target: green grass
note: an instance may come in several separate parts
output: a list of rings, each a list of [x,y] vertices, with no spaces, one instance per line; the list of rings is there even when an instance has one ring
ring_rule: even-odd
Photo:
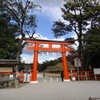
[[[60,77],[60,74],[54,73],[45,73],[45,76],[48,77]],[[43,75],[43,73],[38,73],[39,75]]]

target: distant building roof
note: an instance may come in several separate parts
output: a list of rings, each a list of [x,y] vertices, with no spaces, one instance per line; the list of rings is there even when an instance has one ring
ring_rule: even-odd
[[[19,61],[14,59],[0,59],[0,65],[19,65]]]

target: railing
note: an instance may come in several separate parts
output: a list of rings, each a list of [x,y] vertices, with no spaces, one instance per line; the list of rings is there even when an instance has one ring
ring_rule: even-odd
[[[73,71],[71,74],[69,71],[70,75],[69,73],[70,78],[73,77],[75,77],[77,81],[78,80],[96,80],[100,79],[100,75],[98,74],[99,75],[95,75],[93,71],[79,71],[79,74],[78,71]]]
[[[74,71],[70,72],[69,70],[69,76],[71,80],[73,76],[74,77],[75,77],[76,80],[93,80],[100,79],[100,75],[95,75],[93,71],[79,71],[79,73],[76,71]],[[19,81],[20,82],[24,82],[24,73],[23,72],[19,72],[17,77]],[[3,77],[10,76],[11,74],[16,75],[16,73],[0,73],[0,76],[3,75]],[[30,78],[31,80],[31,75]]]

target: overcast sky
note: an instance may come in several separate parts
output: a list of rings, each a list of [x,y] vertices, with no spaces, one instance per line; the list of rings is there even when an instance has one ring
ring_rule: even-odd
[[[64,0],[35,0],[35,3],[41,5],[42,7],[42,13],[39,13],[42,15],[46,17],[47,16],[50,20],[54,21],[55,20],[62,19],[61,14],[62,16],[61,7],[63,7],[64,2],[65,4]]]

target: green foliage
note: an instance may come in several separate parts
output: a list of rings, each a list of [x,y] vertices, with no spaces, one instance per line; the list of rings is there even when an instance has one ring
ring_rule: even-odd
[[[15,59],[15,56],[17,51],[17,47],[16,43],[17,43],[15,38],[16,34],[15,33],[17,32],[17,28],[15,24],[11,24],[10,20],[11,22],[11,18],[9,14],[5,13],[0,13],[0,59]]]
[[[87,48],[89,53],[90,51],[91,53],[91,49],[94,49],[95,52],[98,51],[97,48],[98,45],[99,47],[99,43],[93,42],[91,42],[91,44],[83,46],[83,38],[85,34],[88,34],[88,30],[90,30],[95,27],[99,27],[100,23],[100,2],[97,1],[99,0],[67,0],[66,3],[65,3],[63,8],[61,8],[61,9],[63,13],[62,18],[63,16],[63,19],[67,22],[65,23],[64,23],[60,21],[55,21],[53,26],[52,31],[54,32],[54,36],[56,37],[65,35],[72,31],[76,33],[78,38],[77,41],[79,42],[78,51],[77,49],[79,57],[80,58],[82,63],[84,62],[85,57],[82,56],[84,56],[83,51],[84,53],[84,48]],[[93,35],[91,34],[93,40],[97,39],[98,41],[99,37],[96,35],[95,34]],[[63,27],[67,26],[71,26],[70,27],[71,30],[68,29],[70,28],[61,28],[61,27],[65,26]],[[63,23],[64,24],[59,24],[59,23]],[[86,37],[85,37],[85,38],[89,39]],[[94,31],[96,31],[95,29]],[[89,38],[90,40],[90,37]],[[97,38],[98,37],[98,40]]]
[[[36,23],[37,23],[36,16],[34,12],[35,11],[39,9],[40,8],[42,7],[38,5],[37,5],[33,2],[32,2],[29,0],[3,0],[3,3],[2,4],[5,10],[6,11],[10,14],[12,18],[12,22],[16,23],[17,25],[18,30],[18,34],[20,37],[21,38],[16,37],[18,41],[17,51],[16,55],[16,59],[19,59],[20,58],[20,54],[21,54],[23,49],[26,44],[23,39],[24,39],[26,35],[30,38],[34,38],[34,36],[33,36],[35,32],[37,26]]]
[[[53,66],[57,64],[58,62],[59,64],[59,60],[55,59],[55,60],[46,61],[41,64],[38,65],[38,71],[45,71],[43,70],[47,69],[48,66]]]
[[[25,67],[26,66],[27,66],[32,69],[32,65],[34,64],[29,63],[31,64],[24,63],[26,62],[20,62],[18,69],[20,71],[24,71]]]
[[[24,70],[25,63],[20,63],[18,69],[20,71]]]
[[[59,36],[66,35],[64,34],[69,34],[67,33],[72,31],[72,29],[70,25],[66,25],[62,22],[59,20],[59,22],[55,21],[52,29],[55,34],[53,35],[57,38]]]
[[[63,13],[62,18],[63,16],[64,20],[68,22],[70,24],[66,24],[60,21],[55,21],[52,29],[54,33],[54,36],[58,37],[59,36],[67,34],[69,32],[73,31],[79,36],[83,34],[85,29],[86,30],[87,30],[87,26],[92,24],[89,23],[92,23],[94,20],[95,17],[95,20],[99,18],[96,18],[99,16],[100,12],[100,7],[99,3],[95,0],[96,1],[92,0],[91,1],[89,0],[74,0],[72,1],[68,1],[64,4],[64,8],[61,8],[61,9]],[[70,26],[69,28],[67,27]],[[61,28],[64,27],[66,28]]]
[[[91,53],[95,52],[93,53],[99,53],[100,51],[100,32],[99,34],[100,30],[100,27],[98,28],[95,27],[93,28],[86,33],[88,34],[85,34],[84,39],[83,38],[85,45],[84,43],[83,47],[86,52],[93,52]]]
[[[94,62],[96,61],[92,59],[96,58],[94,59],[96,59],[97,56],[97,60],[98,59],[100,52],[100,32],[99,34],[100,30],[100,27],[94,27],[90,29],[84,36],[83,41],[84,41],[83,48],[83,53],[84,63],[85,69],[88,69],[88,66],[92,64],[94,64]],[[91,66],[93,67],[94,66],[97,67],[95,65]]]

